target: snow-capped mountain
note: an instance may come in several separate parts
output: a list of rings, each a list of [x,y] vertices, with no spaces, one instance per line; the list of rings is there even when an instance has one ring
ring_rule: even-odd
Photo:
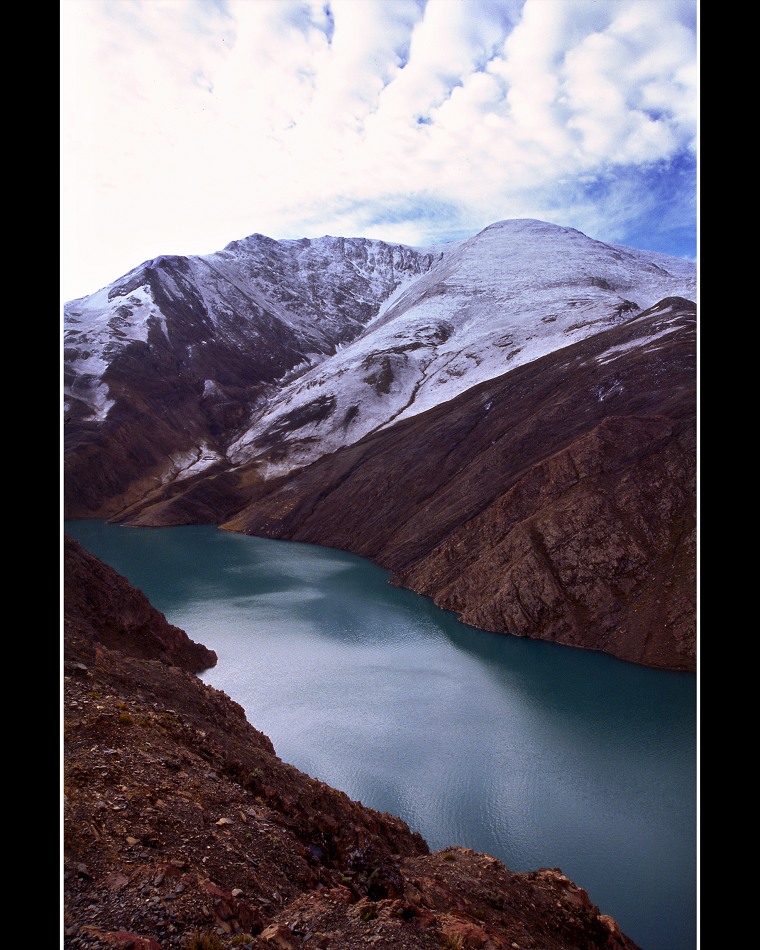
[[[158,488],[200,472],[255,462],[259,479],[284,474],[371,433],[445,402],[478,384],[635,316],[665,296],[696,297],[696,265],[674,258],[595,241],[575,230],[529,219],[498,222],[466,241],[428,249],[386,244],[375,240],[324,237],[316,240],[276,241],[257,234],[203,257],[162,257],[143,264],[105,288],[65,306],[66,500],[71,516],[113,515]]]
[[[162,257],[146,262],[92,295],[67,303],[64,308],[65,509],[74,517],[113,513],[151,489],[223,461],[229,442],[245,430],[253,410],[261,407],[291,377],[321,361],[358,334],[400,283],[427,271],[440,256],[372,240],[333,238],[277,242],[258,234],[232,243],[218,253],[200,257]]]
[[[675,669],[694,669],[696,658],[696,266],[680,259],[595,241],[575,230],[532,220],[499,221],[465,242],[418,249],[362,239],[275,241],[257,234],[204,257],[163,257],[143,264],[104,289],[65,306],[64,517],[100,517],[145,526],[211,522],[230,530],[340,547],[372,559],[392,572],[394,582],[424,593],[474,626],[600,650],[628,660]]]
[[[237,464],[261,456],[263,475],[281,474],[380,429],[446,401],[477,384],[634,316],[667,295],[694,299],[696,279],[694,264],[593,241],[578,231],[533,220],[511,220],[494,224],[471,239],[451,248],[440,262],[398,290],[356,339],[282,388],[267,405],[253,414],[246,432],[229,446],[229,458]]]
[[[104,419],[113,402],[104,379],[109,367],[132,342],[161,346],[149,337],[158,334],[175,347],[184,328],[187,360],[192,362],[196,346],[228,346],[247,351],[249,358],[259,359],[267,346],[270,360],[278,350],[288,350],[305,365],[333,352],[336,345],[352,339],[377,312],[378,302],[388,296],[403,279],[415,276],[432,266],[432,257],[401,246],[393,247],[378,241],[331,239],[277,242],[258,234],[242,240],[230,243],[223,251],[200,257],[161,257],[143,264],[94,294],[65,304],[65,361],[71,377],[66,389],[67,411],[78,404],[88,415]]]

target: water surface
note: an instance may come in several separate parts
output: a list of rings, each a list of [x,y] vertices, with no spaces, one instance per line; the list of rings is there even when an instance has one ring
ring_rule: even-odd
[[[371,807],[399,815],[435,849],[455,843],[497,856],[513,871],[559,866],[645,950],[692,950],[696,945],[696,676],[651,670],[595,653],[475,630],[420,596],[388,585],[389,574],[366,560],[339,551],[220,532],[211,526],[137,530],[98,522],[66,522],[66,531],[135,584],[169,620],[218,653],[219,664],[201,677],[242,704],[251,723],[270,737],[281,758]]]

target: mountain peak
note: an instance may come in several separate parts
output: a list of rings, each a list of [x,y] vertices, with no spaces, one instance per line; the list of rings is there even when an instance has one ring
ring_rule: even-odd
[[[584,234],[576,229],[533,218],[513,218],[496,221],[481,230],[480,234],[491,231],[503,231],[515,233],[530,231],[553,233],[571,233]]]

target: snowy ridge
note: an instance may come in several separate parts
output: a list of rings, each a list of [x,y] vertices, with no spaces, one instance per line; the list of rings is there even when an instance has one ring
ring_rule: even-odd
[[[528,219],[500,222],[455,247],[430,271],[396,291],[360,337],[283,388],[264,409],[251,418],[248,431],[229,447],[229,458],[238,465],[262,455],[262,474],[275,476],[396,422],[454,398],[468,388],[630,318],[666,296],[695,297],[696,277],[694,265],[661,255],[653,256],[593,241],[578,231]],[[306,418],[306,424],[294,426],[292,421]],[[270,450],[276,444],[278,456],[273,459]],[[331,410],[309,412],[309,406]]]
[[[64,409],[69,412],[76,402],[98,421],[104,419],[114,402],[110,397],[107,384],[102,381],[102,377],[112,359],[129,344],[136,341],[145,342],[152,323],[165,330],[164,321],[147,286],[139,286],[123,293],[115,292],[112,284],[90,296],[65,304],[64,357],[66,368],[66,381],[64,387]]]
[[[165,481],[173,481],[220,461],[237,466],[253,461],[263,477],[278,475],[453,398],[473,386],[603,330],[630,320],[665,297],[679,296],[696,301],[696,266],[688,261],[593,240],[576,230],[531,219],[499,221],[466,241],[417,249],[371,239],[330,237],[279,242],[257,233],[202,257],[160,257],[144,263],[108,287],[65,306],[65,411],[80,420],[103,425],[116,398],[108,385],[115,361],[120,361],[121,398],[129,399],[132,385],[158,387],[163,403],[171,405],[181,381],[183,397],[198,400],[191,449],[180,432],[175,444],[160,447],[167,457]],[[142,360],[138,377],[127,357]]]
[[[410,280],[432,266],[433,255],[376,240],[333,238],[280,242],[255,234],[213,254],[195,257],[162,256],[146,262],[93,295],[67,303],[64,308],[65,413],[76,410],[95,421],[103,421],[114,402],[102,377],[130,343],[147,342],[153,325],[173,347],[174,336],[184,338],[184,347],[177,353],[185,365],[198,356],[198,347],[213,343],[220,349],[239,354],[248,351],[260,360],[279,357],[289,372],[297,365],[306,366],[318,361],[358,334],[400,282]],[[245,378],[235,382],[246,386]],[[207,374],[208,366],[198,371]]]
[[[233,242],[222,251],[195,260],[203,262],[224,281],[250,295],[259,306],[270,308],[283,322],[311,343],[314,352],[330,352],[335,344],[334,336],[345,337],[348,324],[354,321],[356,330],[362,329],[375,313],[380,302],[391,293],[400,280],[411,280],[431,264],[430,256],[401,246],[390,246],[379,240],[335,238],[328,236],[312,240],[274,241],[261,235],[254,235],[241,241]],[[348,307],[338,310],[336,298],[347,298]],[[213,285],[218,294],[220,284],[217,280]]]

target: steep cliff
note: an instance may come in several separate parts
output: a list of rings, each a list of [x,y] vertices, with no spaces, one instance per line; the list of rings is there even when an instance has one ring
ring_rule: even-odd
[[[130,603],[139,604],[139,637],[131,616],[120,626],[129,583],[69,540],[64,547],[65,597],[63,660],[63,932],[65,947],[131,950],[246,948],[290,950],[313,947],[352,950],[365,944],[402,950],[448,947],[506,950],[517,947],[555,950],[637,950],[636,945],[557,868],[514,874],[492,857],[456,847],[430,853],[426,843],[397,817],[371,810],[279,760],[269,739],[247,723],[242,707],[196,678],[197,652],[145,650],[145,642],[164,643],[167,622],[135,592]]]

